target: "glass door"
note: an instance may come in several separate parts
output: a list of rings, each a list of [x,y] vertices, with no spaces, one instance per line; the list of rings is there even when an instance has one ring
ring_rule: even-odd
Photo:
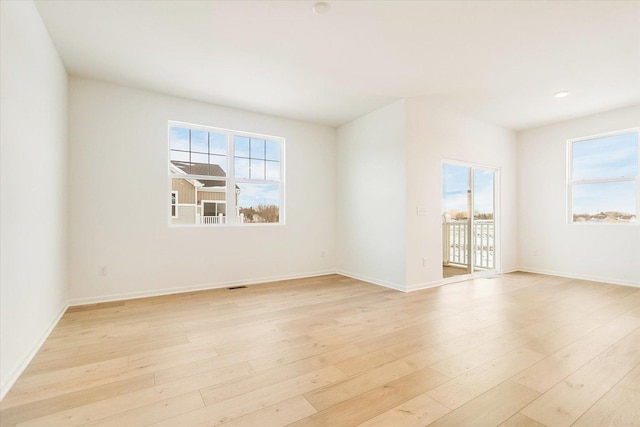
[[[478,271],[495,270],[495,186],[495,170],[473,168],[473,188],[472,192],[473,214],[473,237],[472,241],[473,261],[473,271]]]
[[[442,277],[446,279],[456,276],[470,275],[482,271],[491,271],[496,269],[495,206],[496,170],[468,165],[444,163],[442,169],[442,242],[443,256]]]
[[[471,274],[471,267],[469,246],[470,240],[470,234],[471,188],[471,167],[444,163],[442,171],[442,201],[443,211],[442,215],[443,257],[443,278]]]

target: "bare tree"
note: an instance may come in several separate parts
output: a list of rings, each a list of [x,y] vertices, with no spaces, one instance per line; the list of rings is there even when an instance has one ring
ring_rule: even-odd
[[[270,223],[279,222],[279,207],[275,205],[266,205],[260,204],[255,208],[257,216],[258,216],[263,220],[259,222],[263,222]]]
[[[240,213],[244,214],[245,222],[262,223],[270,223],[279,222],[279,207],[275,205],[267,205],[261,204],[254,207],[244,207],[240,208]]]

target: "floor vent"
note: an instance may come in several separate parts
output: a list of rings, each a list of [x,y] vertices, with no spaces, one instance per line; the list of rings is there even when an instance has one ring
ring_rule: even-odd
[[[234,287],[230,287],[226,289],[231,290],[242,289],[247,288],[247,286],[236,286]]]

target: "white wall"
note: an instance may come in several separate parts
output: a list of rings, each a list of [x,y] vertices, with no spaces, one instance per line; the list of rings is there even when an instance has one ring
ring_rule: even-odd
[[[311,275],[334,270],[335,264],[335,129],[260,114],[256,114],[90,80],[70,78],[69,121],[69,221],[70,293],[71,303],[112,299],[182,290]],[[168,199],[167,168],[168,160],[167,121],[172,120],[286,137],[286,226],[168,227]],[[107,276],[98,276],[98,267],[107,266]]]
[[[519,251],[520,266],[523,270],[624,284],[640,285],[640,226],[609,226],[597,224],[568,224],[567,218],[566,183],[566,144],[569,139],[640,126],[640,106],[636,106],[524,131],[519,133],[519,208],[520,214],[519,221],[521,225]]]
[[[0,116],[1,127],[0,148],[0,397],[1,399],[31,358],[66,307],[67,267],[66,228],[67,78],[65,70],[33,3],[1,1],[0,6],[1,51]]]
[[[500,200],[501,206],[499,219],[501,256],[500,271],[512,271],[518,266],[517,249],[518,236],[517,205],[516,133],[494,125],[447,111],[416,100],[408,100],[407,105],[408,124],[407,129],[407,254],[406,261],[408,290],[439,284],[442,279],[441,173],[443,160],[453,160],[495,167],[499,169],[500,181]],[[423,216],[417,216],[417,207],[427,207],[427,213]],[[427,259],[427,265],[423,267],[422,258]]]
[[[397,289],[404,289],[405,275],[406,227],[405,223],[406,189],[405,135],[406,127],[405,101],[399,101],[338,128],[338,157],[336,194],[337,204],[338,270],[345,274]]]

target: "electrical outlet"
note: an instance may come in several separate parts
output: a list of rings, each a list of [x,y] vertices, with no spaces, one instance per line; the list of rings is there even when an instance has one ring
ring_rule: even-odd
[[[101,276],[106,276],[107,274],[107,267],[105,266],[99,266],[98,271],[98,275]]]
[[[422,265],[423,267],[427,267],[427,259],[428,258],[424,257],[422,259]]]
[[[326,254],[324,250],[322,250],[320,256],[323,258],[325,258]]]

